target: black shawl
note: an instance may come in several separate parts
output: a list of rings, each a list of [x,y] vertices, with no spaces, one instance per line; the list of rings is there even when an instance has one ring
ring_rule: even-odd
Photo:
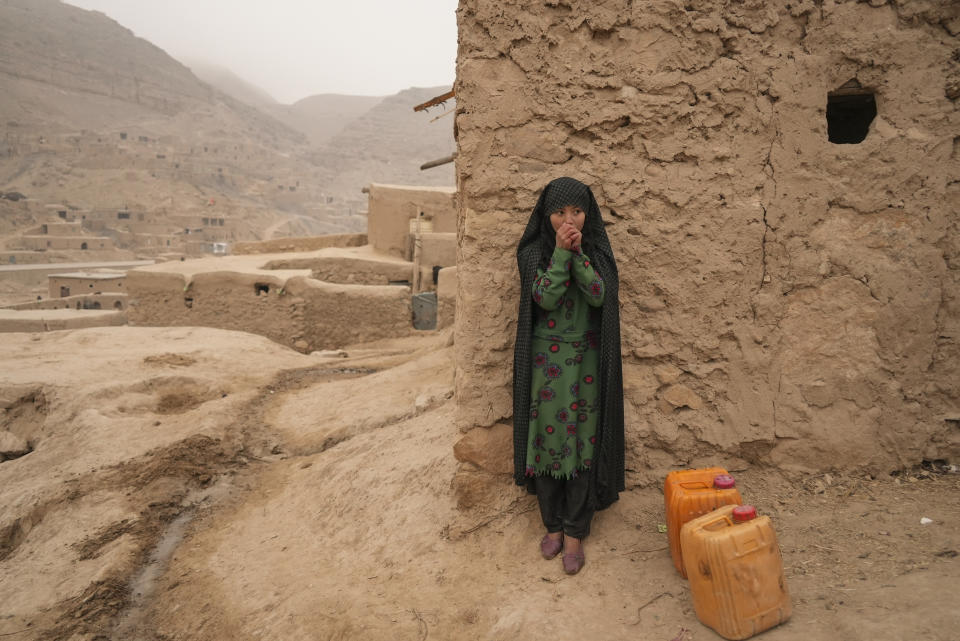
[[[589,187],[571,178],[559,178],[549,183],[542,191],[518,245],[517,256],[521,282],[521,290],[514,359],[514,480],[519,485],[526,485],[532,492],[532,479],[525,476],[529,422],[532,363],[531,344],[535,312],[532,302],[532,290],[538,267],[544,270],[555,246],[555,233],[549,221],[549,214],[567,204],[578,204],[586,213],[583,231],[583,250],[604,280],[605,294],[600,320],[600,411],[597,428],[597,443],[594,463],[589,472],[589,502],[594,509],[604,509],[618,499],[618,492],[624,490],[624,446],[623,401],[618,292],[619,286],[617,266],[596,201]]]

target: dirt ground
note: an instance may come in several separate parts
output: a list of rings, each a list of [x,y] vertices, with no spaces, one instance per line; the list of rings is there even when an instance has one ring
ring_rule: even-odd
[[[0,364],[0,428],[27,438],[34,451],[0,465],[0,637],[14,639],[244,640],[249,639],[639,639],[681,641],[720,639],[696,620],[686,582],[674,571],[667,549],[661,487],[631,487],[612,508],[598,515],[586,546],[587,566],[575,577],[564,576],[558,559],[544,562],[537,553],[541,527],[533,498],[518,493],[510,509],[495,515],[458,513],[450,483],[457,465],[451,447],[460,435],[453,423],[453,346],[448,332],[345,348],[343,355],[301,355],[256,336],[210,329],[125,327],[5,336]],[[771,641],[822,639],[955,641],[960,638],[960,601],[956,595],[960,541],[960,475],[934,464],[879,479],[857,474],[798,475],[756,467],[735,471],[741,491],[777,528],[793,605],[793,619],[761,636]]]

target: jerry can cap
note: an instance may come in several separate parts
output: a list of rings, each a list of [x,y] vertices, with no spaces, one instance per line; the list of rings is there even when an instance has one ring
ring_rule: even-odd
[[[713,483],[714,488],[719,489],[730,489],[736,486],[735,479],[731,475],[725,474],[714,476]]]
[[[745,522],[753,519],[757,516],[755,507],[751,505],[742,505],[734,508],[732,512],[733,519],[735,523]]]

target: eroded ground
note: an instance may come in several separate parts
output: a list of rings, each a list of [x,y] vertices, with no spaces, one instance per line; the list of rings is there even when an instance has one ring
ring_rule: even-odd
[[[34,451],[0,465],[0,635],[14,639],[244,640],[257,639],[720,639],[696,621],[686,582],[675,573],[667,549],[660,488],[633,488],[596,519],[585,570],[575,578],[563,575],[559,562],[539,559],[540,520],[532,498],[520,495],[504,514],[459,515],[450,485],[455,469],[451,446],[459,436],[452,419],[453,348],[446,333],[347,348],[347,357],[301,355],[256,336],[210,329],[105,328],[39,335],[11,334],[0,357],[2,428],[28,438]],[[736,472],[741,490],[777,526],[794,608],[793,620],[761,637],[773,641],[820,639],[956,640],[960,619],[955,592],[960,544],[960,476],[930,468],[877,479],[855,475],[790,475],[756,467]]]

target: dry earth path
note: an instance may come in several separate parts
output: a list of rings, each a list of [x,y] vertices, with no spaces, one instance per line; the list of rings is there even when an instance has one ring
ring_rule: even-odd
[[[451,447],[459,435],[453,423],[453,350],[449,334],[432,334],[347,348],[345,357],[300,355],[255,336],[217,330],[112,328],[16,336],[0,356],[7,406],[3,430],[40,426],[33,453],[0,464],[0,529],[0,634],[13,639],[243,640],[248,639],[590,639],[719,640],[695,619],[686,582],[674,572],[659,524],[663,522],[662,496],[658,487],[631,488],[614,507],[598,515],[587,548],[588,566],[575,578],[538,556],[539,520],[534,500],[518,493],[510,509],[497,515],[458,513],[451,487],[455,466]],[[758,467],[737,471],[741,489],[777,526],[795,611],[792,621],[761,636],[770,641],[914,639],[956,641],[960,614],[955,594],[960,546],[960,477],[933,466],[890,477],[788,474]]]

